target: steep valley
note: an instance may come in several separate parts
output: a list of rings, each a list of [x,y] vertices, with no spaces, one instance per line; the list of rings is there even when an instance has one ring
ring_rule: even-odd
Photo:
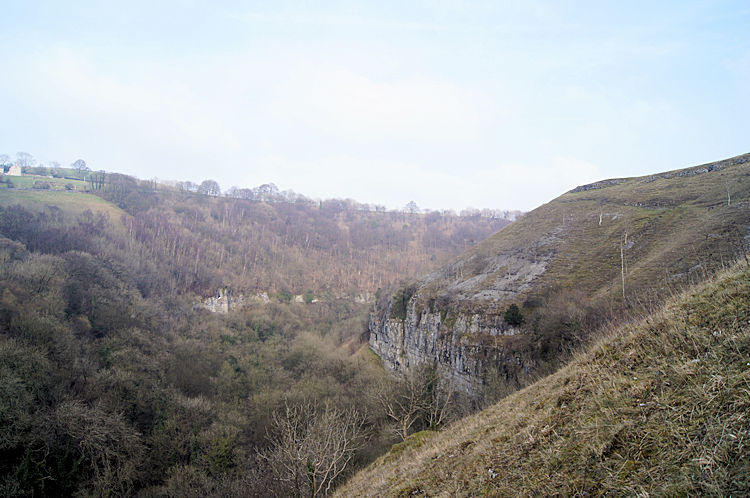
[[[748,334],[748,245],[750,221],[750,153],[714,163],[644,177],[608,180],[578,187],[512,222],[495,214],[410,213],[375,210],[352,201],[204,195],[108,172],[88,191],[0,187],[0,494],[11,496],[115,495],[120,496],[295,496],[337,493],[344,496],[648,494],[740,494],[747,489]]]

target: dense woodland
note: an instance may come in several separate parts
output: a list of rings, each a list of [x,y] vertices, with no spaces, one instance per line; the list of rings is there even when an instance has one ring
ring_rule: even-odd
[[[4,495],[139,495],[166,496],[326,494],[348,475],[414,431],[439,427],[462,409],[462,402],[436,369],[429,367],[399,380],[386,373],[363,342],[368,304],[353,298],[438,266],[439,262],[504,225],[506,220],[475,216],[370,211],[345,200],[324,202],[240,199],[171,190],[110,173],[93,191],[122,210],[77,213],[67,205],[10,201],[19,189],[4,191],[0,219],[0,488]],[[254,302],[225,316],[194,307],[198,298],[214,292],[221,285],[239,292],[268,291],[271,303]],[[315,304],[289,302],[284,296],[309,291],[319,298]]]

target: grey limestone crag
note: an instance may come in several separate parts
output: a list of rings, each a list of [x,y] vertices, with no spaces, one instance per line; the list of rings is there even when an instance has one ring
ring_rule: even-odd
[[[224,314],[229,313],[232,309],[237,308],[245,304],[247,300],[243,294],[235,295],[226,287],[222,287],[215,296],[212,296],[202,300],[201,302],[195,305],[195,308],[202,308],[215,313],[220,313]],[[262,295],[258,293],[258,299],[263,299],[264,292]]]
[[[422,363],[436,361],[448,370],[456,388],[470,395],[480,394],[489,371],[496,373],[515,390],[524,383],[524,377],[528,375],[535,365],[533,358],[512,351],[506,348],[501,338],[518,334],[520,330],[505,323],[501,314],[459,313],[443,314],[438,310],[432,311],[428,309],[417,310],[417,298],[412,298],[408,305],[405,319],[392,318],[390,304],[383,312],[370,314],[370,346],[382,359],[385,366],[395,371],[402,371]]]

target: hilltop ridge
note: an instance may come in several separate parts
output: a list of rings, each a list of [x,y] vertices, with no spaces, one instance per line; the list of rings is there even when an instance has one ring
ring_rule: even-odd
[[[605,180],[576,188],[530,212],[420,280],[399,289],[390,300],[381,300],[370,320],[370,345],[390,369],[400,371],[425,362],[435,362],[447,368],[460,388],[479,397],[498,398],[561,366],[569,350],[582,342],[605,321],[618,318],[627,308],[654,309],[666,292],[700,281],[743,253],[750,223],[750,153],[713,163],[635,178]],[[511,304],[517,304],[525,318],[523,324],[510,324],[503,315]]]

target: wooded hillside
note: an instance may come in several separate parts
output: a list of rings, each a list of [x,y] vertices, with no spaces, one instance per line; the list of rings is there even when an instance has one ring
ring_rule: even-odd
[[[27,218],[19,226],[6,228],[13,235],[35,244],[37,230],[43,230],[47,236],[66,223],[54,206],[76,211],[76,206],[93,204],[91,197],[96,196],[111,202],[111,206],[92,206],[92,215],[104,210],[112,227],[125,230],[123,241],[129,253],[138,257],[140,265],[158,267],[162,277],[162,290],[173,292],[192,291],[201,294],[213,293],[219,286],[229,286],[234,291],[286,291],[294,293],[331,291],[337,294],[374,294],[377,289],[389,287],[404,279],[421,275],[510,223],[498,213],[474,212],[460,216],[450,213],[431,212],[424,214],[370,208],[350,200],[332,200],[314,201],[298,195],[292,197],[265,191],[251,195],[251,189],[230,190],[234,197],[204,194],[188,189],[180,190],[114,173],[97,173],[97,181],[88,182],[89,194],[73,192],[0,189],[0,206],[10,207],[17,201],[41,216],[30,222],[39,228],[31,227]]]

